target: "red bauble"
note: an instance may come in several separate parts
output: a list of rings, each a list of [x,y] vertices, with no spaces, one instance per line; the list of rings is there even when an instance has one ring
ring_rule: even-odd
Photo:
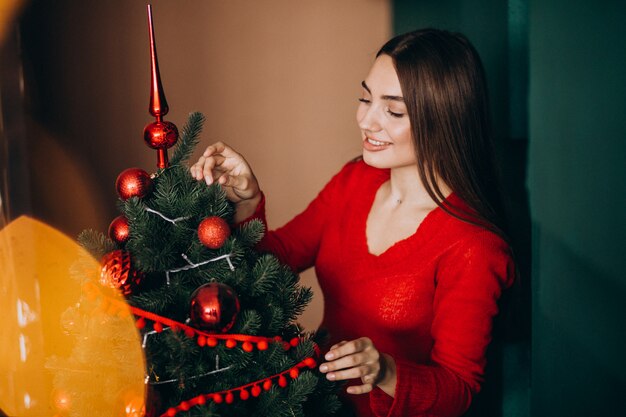
[[[100,282],[103,286],[118,289],[125,295],[131,294],[136,287],[140,284],[144,277],[143,273],[132,268],[130,253],[122,250],[115,250],[105,255],[101,261],[101,267]]]
[[[154,149],[160,149],[158,148],[166,149],[175,145],[178,139],[179,134],[176,126],[174,123],[166,121],[157,121],[147,125],[144,129],[144,140],[148,146]]]
[[[197,288],[191,296],[190,311],[190,318],[197,328],[210,331],[227,332],[233,325],[240,310],[240,306],[238,298],[233,289],[226,285],[221,283],[208,283]]]
[[[198,226],[198,238],[205,246],[211,249],[217,249],[223,246],[230,235],[230,229],[226,221],[220,217],[216,216],[205,218]]]
[[[111,239],[118,244],[124,244],[129,238],[129,225],[128,220],[125,216],[121,215],[113,220],[109,226],[108,233]]]
[[[116,182],[116,188],[120,198],[124,201],[131,197],[143,198],[152,190],[152,180],[149,174],[145,171],[139,168],[128,168],[118,175]]]

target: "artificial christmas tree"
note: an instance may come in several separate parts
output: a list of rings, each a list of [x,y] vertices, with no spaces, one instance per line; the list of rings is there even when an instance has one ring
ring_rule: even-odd
[[[297,275],[271,255],[257,253],[253,248],[263,235],[263,226],[258,220],[239,225],[233,224],[233,207],[218,184],[209,186],[192,178],[185,163],[197,145],[204,118],[200,113],[191,113],[170,162],[166,150],[179,140],[175,124],[163,120],[168,108],[159,78],[150,7],[152,82],[150,112],[157,120],[144,128],[144,137],[149,146],[158,149],[157,172],[151,176],[137,167],[124,171],[116,181],[122,214],[111,223],[108,234],[85,230],[79,238],[80,243],[102,262],[99,285],[87,285],[85,294],[114,320],[118,303],[107,297],[107,291],[119,290],[126,296],[142,336],[146,362],[147,401],[144,409],[136,401],[137,394],[114,392],[128,415],[251,416],[323,416],[339,408],[334,385],[316,370],[318,350],[314,334],[303,334],[295,321],[312,296],[310,289],[300,286]],[[60,400],[59,414],[83,415],[84,409]],[[82,358],[83,363],[99,359],[90,357],[88,345],[72,354]],[[63,392],[63,377],[59,377],[59,392]]]

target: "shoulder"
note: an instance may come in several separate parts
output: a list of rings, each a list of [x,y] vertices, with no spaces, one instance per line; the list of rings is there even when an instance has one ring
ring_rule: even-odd
[[[510,246],[503,237],[481,225],[462,220],[440,209],[438,229],[445,242],[446,246],[451,250],[465,247],[479,250],[492,251],[507,253],[511,252]],[[454,193],[445,200],[444,204],[450,207],[453,211],[469,213],[474,213],[470,206]]]
[[[515,278],[516,270],[512,250],[506,240],[497,234],[480,226],[468,223],[446,214],[445,226],[441,229],[445,231],[446,236],[439,261],[439,271],[455,271],[459,274],[471,275],[478,279],[483,279],[496,278],[504,288],[510,286]]]
[[[512,253],[509,244],[501,237],[493,232],[474,225],[462,225],[459,229],[463,230],[449,248],[449,252],[454,253],[457,255],[462,255],[464,259],[469,260],[480,257],[493,257],[505,259],[512,259]],[[460,220],[455,220],[462,223]]]

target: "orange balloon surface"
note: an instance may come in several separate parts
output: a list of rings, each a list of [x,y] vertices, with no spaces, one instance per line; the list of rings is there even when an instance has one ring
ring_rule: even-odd
[[[0,415],[21,416],[81,416],[92,415],[127,416],[130,398],[134,415],[143,415],[145,360],[139,335],[127,304],[120,294],[101,287],[98,283],[100,264],[71,239],[47,225],[27,217],[21,217],[0,229]]]

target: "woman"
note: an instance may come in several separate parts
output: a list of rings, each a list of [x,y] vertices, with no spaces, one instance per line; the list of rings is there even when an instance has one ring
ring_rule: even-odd
[[[347,394],[359,416],[459,416],[465,412],[482,381],[486,352],[500,292],[513,283],[514,267],[499,215],[499,202],[487,118],[487,100],[483,69],[477,53],[464,36],[428,28],[398,36],[383,46],[364,82],[356,119],[362,133],[363,151],[362,158],[346,164],[302,213],[278,230],[268,233],[258,247],[271,251],[298,272],[314,265],[325,300],[323,326],[329,330],[333,343],[319,369],[331,380],[349,380]],[[190,172],[197,179],[221,183],[236,206],[236,222],[243,222],[255,217],[264,220],[264,198],[254,174],[243,157],[221,142],[209,146]]]

